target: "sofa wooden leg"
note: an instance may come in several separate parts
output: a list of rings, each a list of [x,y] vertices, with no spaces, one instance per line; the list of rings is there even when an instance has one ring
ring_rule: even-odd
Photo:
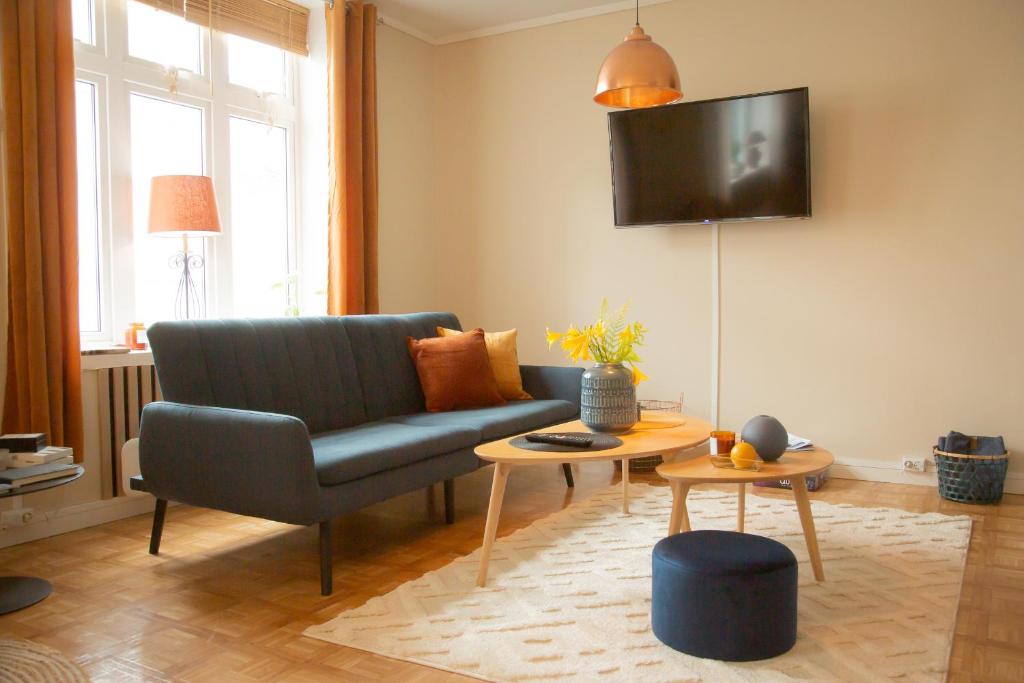
[[[570,463],[562,463],[562,467],[567,487],[571,488],[574,487],[574,481],[572,473]]]
[[[443,481],[445,520],[446,524],[453,524],[455,518],[454,485],[454,479],[448,479]]]
[[[319,523],[319,543],[320,561],[321,595],[326,596],[331,595],[333,590],[332,559],[333,555],[332,530],[332,520],[327,520]]]
[[[157,499],[154,514],[151,535],[149,552],[154,555],[158,554],[161,541],[162,532],[165,519],[167,504],[167,500],[161,499]]]

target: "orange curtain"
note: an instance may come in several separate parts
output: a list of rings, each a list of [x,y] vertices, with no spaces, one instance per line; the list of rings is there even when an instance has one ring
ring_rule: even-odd
[[[328,313],[332,315],[375,313],[379,311],[378,286],[378,196],[375,45],[377,11],[374,5],[336,0],[333,7],[326,7],[327,44],[329,179],[328,252]]]
[[[6,219],[8,254],[8,345],[3,427],[4,432],[46,432],[52,444],[73,446],[76,460],[83,457],[82,406],[78,306],[77,193],[75,118],[75,74],[70,0],[2,0],[0,12],[5,126]]]

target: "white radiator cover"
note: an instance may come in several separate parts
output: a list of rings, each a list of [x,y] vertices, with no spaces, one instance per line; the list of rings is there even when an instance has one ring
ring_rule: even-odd
[[[93,392],[95,410],[85,410],[85,442],[95,446],[100,474],[101,498],[106,499],[132,494],[125,486],[127,477],[122,464],[122,449],[127,441],[137,438],[142,408],[148,403],[162,398],[151,353],[146,352],[134,352],[129,354],[90,356],[83,357],[83,389],[86,405],[90,403],[88,392]],[[128,466],[135,470],[137,464]]]

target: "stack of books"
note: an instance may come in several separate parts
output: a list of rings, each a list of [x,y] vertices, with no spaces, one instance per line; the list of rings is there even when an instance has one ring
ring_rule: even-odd
[[[69,447],[48,446],[36,452],[20,452],[10,453],[8,457],[8,467],[21,468],[44,464],[58,463],[59,464],[69,464],[73,462],[73,450]]]
[[[15,489],[26,485],[68,476],[75,474],[78,468],[75,464],[55,463],[51,463],[28,467],[12,468],[0,473],[0,484],[6,484]]]
[[[0,455],[5,455],[0,460],[0,492],[30,484],[73,475],[77,468],[73,462],[73,451],[70,447],[48,446],[47,435],[42,433],[10,434],[0,436]]]

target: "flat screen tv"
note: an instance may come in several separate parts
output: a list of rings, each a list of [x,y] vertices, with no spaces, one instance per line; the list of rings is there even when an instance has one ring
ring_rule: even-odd
[[[608,113],[609,122],[615,225],[621,227],[811,217],[808,90],[803,88]]]

